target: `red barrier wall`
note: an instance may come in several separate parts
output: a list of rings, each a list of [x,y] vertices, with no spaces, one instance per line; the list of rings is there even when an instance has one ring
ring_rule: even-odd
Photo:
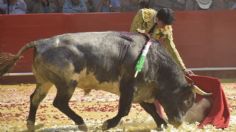
[[[177,14],[176,23],[174,27],[174,34],[175,42],[185,62],[188,67],[235,67],[236,65],[236,33],[236,11],[205,11],[200,11],[196,12],[178,12]]]
[[[236,67],[236,59],[233,58],[236,56],[235,48],[236,50],[236,11],[191,11],[185,12],[176,12],[176,21],[174,25],[174,36],[176,45],[187,67]],[[64,33],[73,32],[100,31],[114,30],[119,31],[128,31],[131,22],[134,15],[134,13],[87,13],[83,14],[38,14],[16,15],[0,15],[0,51],[15,53],[25,44],[30,41],[55,35]],[[32,51],[29,51],[24,54],[24,58],[20,60],[12,72],[31,72]]]

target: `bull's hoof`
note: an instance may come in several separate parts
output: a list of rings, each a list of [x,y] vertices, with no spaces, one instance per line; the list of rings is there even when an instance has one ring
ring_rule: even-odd
[[[35,130],[35,124],[34,126],[35,122],[29,120],[27,121],[27,125],[28,131],[30,131],[31,132]]]
[[[103,130],[107,130],[116,126],[119,122],[119,120],[112,119],[108,119],[110,120],[105,121],[102,126],[102,130],[105,131]]]
[[[165,130],[168,126],[167,123],[164,122],[163,124],[159,125],[156,126],[158,127],[154,130],[159,131],[164,131],[164,128]]]
[[[160,127],[157,127],[155,130],[159,132],[160,130],[160,132],[163,131],[164,131],[164,129]]]
[[[102,130],[104,131],[109,129],[108,126],[108,122],[106,122],[108,121],[104,122],[102,126]]]
[[[86,125],[84,124],[80,124],[82,125],[78,125],[79,130],[84,131],[88,131],[88,129]]]

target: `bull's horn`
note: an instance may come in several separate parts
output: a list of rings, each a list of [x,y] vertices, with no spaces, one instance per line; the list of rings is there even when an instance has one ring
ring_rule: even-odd
[[[194,92],[201,95],[206,96],[212,95],[212,93],[209,93],[205,92],[195,85],[193,85],[193,92]]]

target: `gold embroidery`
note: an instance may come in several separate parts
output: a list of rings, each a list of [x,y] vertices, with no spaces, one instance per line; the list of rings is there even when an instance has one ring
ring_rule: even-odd
[[[153,9],[149,9],[145,8],[140,10],[139,10],[135,16],[131,25],[130,31],[133,32],[137,32],[137,29],[144,30],[146,31],[144,32],[149,32],[151,28],[152,28],[155,23],[155,18],[157,17],[155,17],[157,12]]]
[[[158,40],[161,38],[166,39],[173,40],[173,39],[172,35],[173,37],[172,32],[172,26],[170,25],[168,25],[163,28],[156,28],[152,36],[154,38]]]

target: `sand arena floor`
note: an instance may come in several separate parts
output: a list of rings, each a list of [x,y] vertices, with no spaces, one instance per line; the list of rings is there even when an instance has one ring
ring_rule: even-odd
[[[0,85],[0,132],[9,131],[7,132],[20,131],[27,131],[26,124],[26,120],[28,115],[29,107],[29,98],[35,87],[35,84],[21,84],[17,85]],[[89,129],[89,131],[93,132],[102,131],[101,128],[102,122],[112,117],[116,114],[118,105],[118,96],[113,94],[101,91],[93,91],[88,95],[84,96],[83,91],[78,88],[75,92],[70,102],[70,105],[75,112],[83,117]],[[52,88],[46,98],[42,102],[39,107],[36,118],[36,131],[51,132],[56,132],[79,131],[74,123],[52,105],[52,102],[54,98],[56,93],[56,89]],[[121,131],[131,131],[136,132],[143,131],[141,132],[155,131],[155,124],[151,117],[137,104],[133,104],[130,112],[128,116],[122,119],[122,120],[118,126],[109,130],[114,132]],[[234,80],[226,83],[222,83],[230,106],[231,116],[230,127],[222,131],[236,132],[236,81]],[[183,124],[178,130],[170,126],[163,131],[171,131],[169,132],[178,131],[200,131],[208,132],[215,131],[221,131],[223,130],[216,129],[212,126],[207,126],[203,129],[197,129],[196,124]]]

